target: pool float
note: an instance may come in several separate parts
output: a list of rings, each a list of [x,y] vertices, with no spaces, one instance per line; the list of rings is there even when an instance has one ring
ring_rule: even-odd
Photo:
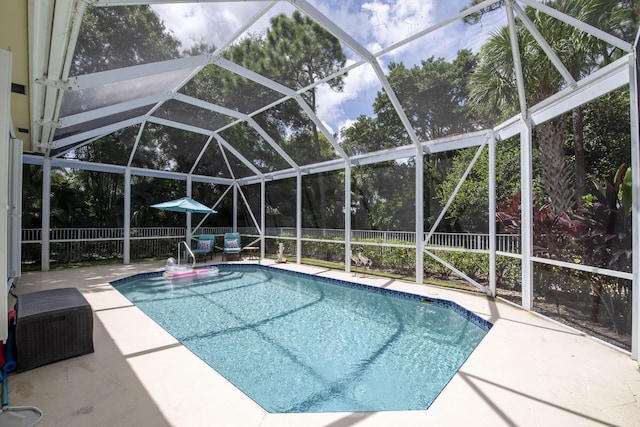
[[[163,278],[172,279],[195,276],[203,276],[218,275],[218,267],[213,267],[197,269],[193,269],[193,267],[186,265],[181,265],[176,263],[174,258],[169,258],[165,265],[165,270],[163,274]]]

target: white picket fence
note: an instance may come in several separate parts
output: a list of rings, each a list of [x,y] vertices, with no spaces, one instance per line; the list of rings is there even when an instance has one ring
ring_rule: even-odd
[[[72,262],[80,260],[121,257],[124,252],[124,228],[58,228],[51,229],[49,234],[51,262]],[[174,255],[176,244],[184,238],[187,230],[183,227],[145,227],[131,229],[130,237],[131,241],[130,252],[131,259],[170,256]],[[486,234],[466,233],[433,233],[427,246],[482,251],[489,250],[490,235]],[[414,245],[416,241],[415,232],[400,231],[351,230],[351,242],[366,242],[367,245],[383,247],[388,244]],[[22,229],[22,262],[39,264],[41,256],[42,229]],[[303,228],[302,232],[303,240],[336,242],[345,241],[345,229],[323,229]],[[520,243],[520,236],[512,234],[498,234],[496,238],[497,251],[519,253]],[[266,229],[265,234],[267,238],[287,237],[291,238],[296,235],[296,228],[277,227]],[[202,227],[196,234],[213,234],[220,235],[232,231],[230,227]],[[259,236],[256,228],[241,228],[237,230],[250,238]]]

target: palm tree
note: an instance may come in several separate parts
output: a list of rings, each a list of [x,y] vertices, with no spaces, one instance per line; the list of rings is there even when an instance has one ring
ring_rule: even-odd
[[[565,159],[564,138],[568,121],[566,115],[537,126],[534,135],[539,147],[543,190],[555,213],[574,208],[573,195],[579,205],[585,192],[586,176],[585,153],[583,141],[583,127],[582,110],[579,106],[572,113],[573,140],[575,159],[575,194],[571,188],[572,174]],[[471,79],[471,99],[488,116],[505,118],[516,113],[518,99],[509,33],[506,27],[494,34],[481,51],[479,64]],[[574,79],[579,79],[600,66],[607,64],[622,52],[602,41],[539,11],[528,7],[526,14],[547,41]],[[638,18],[637,0],[558,0],[548,5],[590,24],[612,33],[624,39],[633,38]],[[534,105],[564,88],[567,84],[534,38],[518,19],[516,25],[528,105]]]
[[[504,27],[493,35],[480,51],[478,65],[470,79],[470,92],[471,102],[487,116],[504,119],[515,114],[518,104],[518,96],[515,76],[516,72],[511,51],[511,42],[508,28]],[[565,119],[561,117],[539,125],[535,128],[535,138],[539,146],[540,160],[542,171],[542,181],[544,192],[556,213],[572,207],[571,175],[565,159],[564,146]],[[563,83],[561,76],[553,67],[542,50],[536,48],[535,41],[529,32],[521,25],[516,25],[528,106],[533,105],[554,94]]]

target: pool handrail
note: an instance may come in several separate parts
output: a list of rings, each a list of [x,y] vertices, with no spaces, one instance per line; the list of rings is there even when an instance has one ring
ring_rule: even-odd
[[[178,265],[182,264],[181,263],[180,258],[181,251],[179,246],[184,245],[186,252],[191,256],[192,262],[192,266],[190,267],[194,268],[196,264],[196,259],[189,245],[186,241],[180,241],[178,244],[178,251],[177,249],[178,255]]]

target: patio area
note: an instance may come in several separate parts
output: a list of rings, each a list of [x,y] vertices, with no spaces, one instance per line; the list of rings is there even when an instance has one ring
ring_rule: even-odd
[[[382,278],[289,263],[276,265],[272,260],[262,260],[263,264],[455,301],[493,323],[492,329],[428,410],[400,412],[295,414],[269,414],[180,344],[109,285],[110,281],[138,273],[163,269],[163,262],[117,265],[28,273],[24,273],[17,283],[17,294],[40,290],[76,286],[86,298],[94,311],[94,353],[69,359],[24,372],[9,375],[9,406],[35,405],[45,413],[41,426],[212,426],[386,426],[443,425],[508,426],[635,426],[640,424],[640,370],[630,356],[544,318],[503,302],[474,294]]]

